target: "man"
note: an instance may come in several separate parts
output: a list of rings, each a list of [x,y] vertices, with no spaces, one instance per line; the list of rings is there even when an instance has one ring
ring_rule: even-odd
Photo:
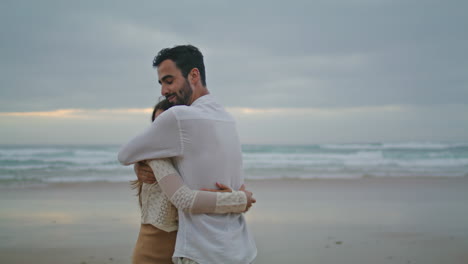
[[[155,58],[152,65],[157,68],[159,82],[161,86],[161,93],[172,103],[176,105],[160,115],[149,129],[143,133],[142,137],[153,136],[151,144],[138,146],[138,153],[132,154],[134,160],[119,155],[119,160],[123,163],[129,164],[135,161],[171,157],[185,184],[192,189],[211,189],[215,183],[223,183],[233,189],[239,189],[243,183],[242,162],[241,148],[237,133],[234,119],[225,110],[209,93],[206,84],[205,69],[201,52],[195,46],[185,45],[161,50]],[[247,228],[245,219],[242,214],[201,214],[195,215],[179,210],[179,226],[173,259],[174,263],[227,264],[247,264],[252,262],[256,256],[256,247],[252,236]],[[142,168],[135,167],[137,172]]]

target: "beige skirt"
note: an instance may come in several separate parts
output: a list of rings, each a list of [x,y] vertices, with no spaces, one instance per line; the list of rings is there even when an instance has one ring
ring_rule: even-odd
[[[177,235],[177,231],[170,232],[166,232],[157,228],[150,224],[142,224],[140,230],[137,242],[134,250],[133,257],[133,264],[172,264],[172,257],[174,250]]]

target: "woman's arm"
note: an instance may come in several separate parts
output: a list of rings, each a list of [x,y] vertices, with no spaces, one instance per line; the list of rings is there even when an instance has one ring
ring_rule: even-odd
[[[213,213],[217,214],[232,213],[240,213],[246,211],[249,199],[244,191],[220,192],[216,192],[192,190],[187,187],[178,173],[175,169],[170,159],[166,158],[167,159],[161,159],[146,161],[151,168],[161,188],[164,193],[174,205],[177,209],[196,214],[203,213]]]

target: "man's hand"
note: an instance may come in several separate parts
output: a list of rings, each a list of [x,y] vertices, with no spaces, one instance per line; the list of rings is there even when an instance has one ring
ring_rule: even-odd
[[[155,175],[154,174],[150,166],[143,162],[139,162],[134,165],[134,169],[135,173],[136,174],[139,181],[144,183],[151,184],[155,183],[156,181]]]
[[[243,191],[246,195],[247,199],[247,203],[246,210],[243,212],[247,212],[249,210],[253,203],[256,203],[256,199],[254,198],[253,197],[253,193],[245,189],[245,184],[243,184],[239,190],[239,191]],[[220,183],[216,183],[216,186],[220,189],[204,189],[206,188],[200,189],[204,191],[219,192],[232,192],[232,189],[229,187],[225,185]]]
[[[232,192],[232,189],[226,185],[216,182],[216,186],[220,189],[209,189],[205,188],[199,189],[203,191],[218,192]]]

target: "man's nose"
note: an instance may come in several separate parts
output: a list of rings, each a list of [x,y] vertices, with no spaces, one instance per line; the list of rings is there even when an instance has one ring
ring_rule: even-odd
[[[165,96],[169,94],[169,88],[168,90],[167,86],[163,85],[161,87],[161,95]]]

